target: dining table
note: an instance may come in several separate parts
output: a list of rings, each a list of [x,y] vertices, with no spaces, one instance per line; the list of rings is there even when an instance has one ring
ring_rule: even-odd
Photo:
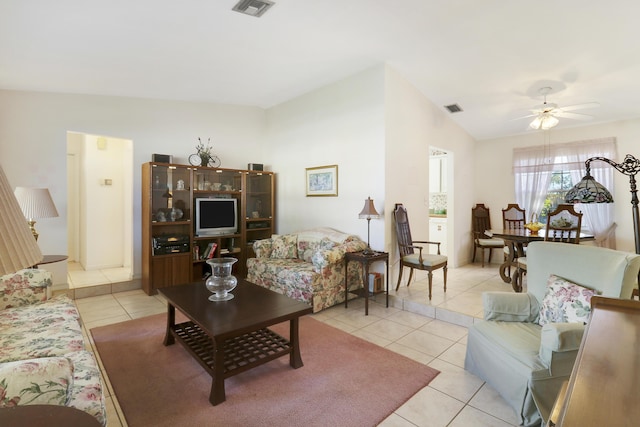
[[[500,276],[505,283],[511,283],[515,292],[522,292],[521,287],[517,286],[516,282],[513,277],[517,272],[518,262],[518,258],[526,256],[525,248],[530,242],[537,241],[545,241],[545,229],[541,229],[537,232],[533,232],[528,229],[521,229],[486,230],[485,233],[488,237],[502,239],[509,250],[508,255],[499,269]],[[594,240],[595,236],[591,234],[580,232],[580,241],[585,241]],[[507,273],[513,269],[512,276]]]

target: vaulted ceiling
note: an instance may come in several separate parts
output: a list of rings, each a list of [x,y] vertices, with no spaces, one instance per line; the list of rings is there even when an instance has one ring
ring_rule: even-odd
[[[237,0],[119,0],[99,1],[77,0],[0,0],[0,89],[78,93],[209,102],[270,107],[373,66],[387,62],[448,115],[445,105],[457,104],[464,110],[450,117],[477,140],[529,132],[526,119],[515,120],[543,102],[539,88],[552,87],[547,100],[562,106],[592,102],[600,103],[599,107],[579,111],[594,116],[590,122],[561,118],[559,128],[640,117],[640,3],[632,0],[589,1],[579,0],[399,0],[278,0],[260,19],[231,11]]]

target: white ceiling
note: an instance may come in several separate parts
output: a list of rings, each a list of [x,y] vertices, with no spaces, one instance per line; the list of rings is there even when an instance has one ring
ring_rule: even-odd
[[[457,102],[465,110],[450,117],[478,140],[527,132],[527,120],[514,120],[542,102],[537,90],[545,85],[554,88],[547,101],[563,106],[597,101],[601,107],[577,111],[595,116],[589,123],[562,118],[558,128],[640,117],[640,3],[635,0],[584,1],[579,0],[280,0],[260,19],[231,11],[237,0],[0,0],[0,88],[7,89],[124,96],[223,103],[269,107],[386,61],[439,107]]]

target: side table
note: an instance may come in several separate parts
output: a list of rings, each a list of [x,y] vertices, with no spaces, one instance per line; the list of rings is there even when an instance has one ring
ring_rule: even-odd
[[[386,301],[386,307],[389,308],[389,254],[385,252],[375,252],[369,255],[366,255],[362,252],[350,252],[346,253],[344,258],[345,268],[345,308],[348,308],[348,276],[347,272],[348,264],[351,261],[360,262],[363,268],[363,285],[365,300],[365,315],[368,315],[369,282],[368,278],[369,274],[369,265],[378,261],[384,261],[386,266],[386,283],[385,287]]]
[[[44,255],[42,260],[33,267],[37,269],[39,265],[60,262],[68,259],[68,255]]]

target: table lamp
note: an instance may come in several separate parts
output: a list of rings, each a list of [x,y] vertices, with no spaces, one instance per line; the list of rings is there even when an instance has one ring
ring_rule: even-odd
[[[370,220],[373,218],[379,218],[380,214],[376,210],[372,199],[369,196],[365,201],[364,206],[362,210],[359,214],[359,219],[367,219],[368,232],[367,235],[367,248],[363,252],[364,255],[371,255],[376,253],[370,248]]]
[[[35,229],[35,219],[45,218],[58,217],[58,213],[55,206],[48,189],[44,188],[20,187],[16,187],[15,192],[15,196],[24,215],[27,219],[34,238],[38,240],[38,234]]]
[[[43,259],[42,254],[27,225],[17,200],[1,167],[0,168],[0,237],[0,275],[10,274],[22,269],[36,265]]]

